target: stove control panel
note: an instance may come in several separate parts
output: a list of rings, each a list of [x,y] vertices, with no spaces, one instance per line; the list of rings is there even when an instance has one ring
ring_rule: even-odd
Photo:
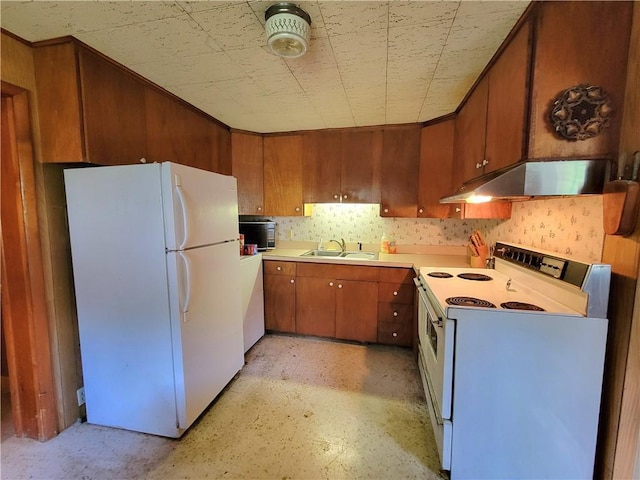
[[[572,284],[581,288],[589,266],[582,263],[549,255],[519,247],[498,242],[495,247],[494,256],[515,264],[519,266],[539,272]]]

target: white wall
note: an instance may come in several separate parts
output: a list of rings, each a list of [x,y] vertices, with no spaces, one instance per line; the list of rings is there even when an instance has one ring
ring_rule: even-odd
[[[518,202],[513,204],[512,218],[508,220],[401,219],[379,217],[379,205],[341,204],[313,204],[313,215],[309,217],[276,217],[277,227],[277,240],[314,241],[344,238],[347,242],[378,243],[383,233],[394,233],[398,245],[466,245],[470,233],[477,229],[482,231],[489,243],[499,240],[522,244],[592,261],[601,261],[604,234],[602,223],[602,196],[593,196]]]

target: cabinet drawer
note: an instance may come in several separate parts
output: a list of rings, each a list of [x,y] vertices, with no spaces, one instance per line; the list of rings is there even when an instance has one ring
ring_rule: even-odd
[[[378,279],[378,267],[357,266],[322,263],[311,263],[301,262],[297,264],[297,276],[302,277],[329,278],[340,280],[371,281],[375,283]]]
[[[403,284],[380,282],[379,285],[379,296],[378,298],[379,302],[409,304],[413,304],[415,287],[413,284]]]
[[[410,284],[413,285],[413,278],[415,277],[415,273],[413,269],[403,268],[383,267],[379,267],[379,281],[381,282]]]
[[[414,304],[390,303],[378,303],[378,322],[406,323],[411,324],[414,316]]]
[[[413,337],[412,332],[412,326],[410,323],[382,322],[378,322],[378,343],[387,345],[404,346],[411,346]]]
[[[264,272],[265,275],[269,274],[274,275],[281,275],[296,276],[296,262],[276,261],[266,260],[263,262]]]

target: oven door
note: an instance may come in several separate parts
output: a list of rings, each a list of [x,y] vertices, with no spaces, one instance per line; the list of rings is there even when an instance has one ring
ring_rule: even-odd
[[[430,300],[426,289],[418,279],[414,279],[417,288],[418,300],[419,364],[431,421],[439,452],[442,468],[450,469],[452,421],[451,423],[453,372],[453,354],[455,331],[455,323],[442,315],[438,315]]]

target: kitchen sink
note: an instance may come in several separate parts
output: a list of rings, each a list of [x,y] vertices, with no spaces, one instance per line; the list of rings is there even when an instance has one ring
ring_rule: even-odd
[[[360,251],[350,252],[342,252],[335,250],[319,250],[311,250],[301,254],[301,256],[322,257],[344,258],[346,259],[375,260],[378,258],[378,254],[373,252],[364,252]]]

